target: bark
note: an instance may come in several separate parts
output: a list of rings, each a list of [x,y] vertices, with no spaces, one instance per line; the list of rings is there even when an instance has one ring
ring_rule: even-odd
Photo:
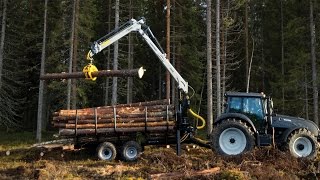
[[[43,99],[44,85],[44,81],[42,80],[40,80],[39,89],[38,107],[37,120],[37,127],[36,140],[39,142],[41,142],[42,137],[41,130],[42,132],[43,114]],[[40,77],[43,73],[44,75],[45,67],[46,47],[46,43],[47,25],[47,8],[48,0],[45,0],[44,11],[44,19],[43,36],[42,49],[41,62]],[[6,0],[5,1],[6,3]]]
[[[2,13],[1,34],[0,51],[0,89],[2,86],[2,76],[3,68],[4,54],[4,50],[5,36],[6,28],[7,12],[7,0],[3,0],[3,9]]]
[[[312,70],[312,77],[313,95],[313,104],[314,118],[313,116],[314,122],[318,125],[319,125],[318,112],[318,93],[317,80],[316,55],[316,36],[314,20],[313,15],[313,0],[310,0],[310,23],[311,41],[311,52]]]
[[[211,0],[207,0],[207,18],[206,16],[207,22],[206,21],[207,29],[207,135],[210,135],[212,131],[213,119],[213,96],[212,87],[213,89],[212,82],[212,38],[211,15],[211,11],[212,11],[211,7],[212,3]]]
[[[117,81],[117,77],[113,77],[112,94],[112,103],[110,104],[114,105],[117,104],[117,86],[118,82]],[[114,44],[114,57],[113,66],[113,70],[118,70],[118,42],[117,40]],[[115,27],[116,29],[119,25],[119,0],[116,0],[115,9]]]
[[[136,69],[118,70],[103,70],[91,73],[92,77],[126,77],[139,76],[141,79],[144,72],[144,71],[141,67],[140,69]],[[40,77],[41,80],[61,79],[75,79],[86,78],[85,74],[82,72],[74,72],[70,73],[50,73],[42,75]]]

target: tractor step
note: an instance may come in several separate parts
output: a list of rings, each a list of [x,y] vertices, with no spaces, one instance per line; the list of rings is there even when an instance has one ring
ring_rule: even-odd
[[[258,146],[267,146],[272,144],[272,135],[268,134],[259,134],[258,137]]]

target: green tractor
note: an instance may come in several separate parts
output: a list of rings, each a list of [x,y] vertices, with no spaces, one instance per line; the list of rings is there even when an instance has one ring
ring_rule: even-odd
[[[284,149],[289,150],[294,157],[301,158],[299,157],[312,159],[316,157],[317,153],[318,145],[317,139],[319,139],[319,128],[314,122],[300,118],[281,115],[273,113],[273,103],[271,98],[259,93],[228,92],[225,95],[226,100],[224,112],[221,116],[216,119],[214,123],[214,128],[211,137],[211,143],[213,150],[222,155],[238,155],[251,150],[256,146],[264,146],[275,145]]]

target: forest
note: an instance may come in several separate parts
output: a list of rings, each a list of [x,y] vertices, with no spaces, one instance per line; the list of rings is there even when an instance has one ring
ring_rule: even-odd
[[[4,131],[24,130],[36,132],[39,108],[43,131],[51,128],[50,120],[53,112],[62,109],[72,109],[167,98],[167,87],[166,70],[150,49],[135,32],[117,42],[117,46],[111,46],[95,56],[94,62],[99,70],[114,69],[131,69],[143,66],[146,70],[143,78],[98,78],[95,82],[82,79],[72,80],[57,80],[39,81],[40,73],[80,72],[87,63],[85,56],[93,42],[132,18],[138,19],[143,17],[162,47],[169,54],[171,63],[194,90],[192,105],[206,120],[208,113],[207,109],[213,109],[213,119],[220,113],[223,102],[223,94],[227,91],[239,91],[262,92],[273,97],[277,112],[313,120],[318,123],[318,98],[319,72],[318,74],[319,41],[320,9],[318,1],[288,0],[242,0],[210,1],[210,21],[208,21],[208,2],[201,0],[171,0],[170,8],[164,0],[153,1],[145,0],[111,1],[94,0],[54,1],[24,0],[17,1],[9,0],[1,0],[0,84],[0,125]],[[169,98],[174,99],[177,93],[174,82],[171,78]],[[208,76],[212,81],[212,97],[208,96]],[[208,97],[213,100],[212,108],[208,108]],[[208,32],[209,22],[212,29]],[[170,17],[166,12],[170,9]],[[208,68],[209,61],[212,67]],[[170,24],[168,29],[168,19]],[[41,95],[41,105],[39,100]]]
[[[59,131],[57,127],[68,126],[57,121],[66,117],[58,116],[56,112],[74,112],[77,126],[78,108],[93,112],[93,107],[109,106],[108,113],[112,111],[111,107],[127,105],[142,102],[160,101],[171,102],[170,115],[175,116],[174,110],[179,94],[177,84],[139,33],[133,32],[103,50],[94,56],[93,64],[100,70],[121,70],[136,69],[142,67],[146,70],[142,78],[135,77],[99,77],[94,81],[83,78],[41,80],[41,76],[52,73],[68,73],[81,72],[88,62],[86,57],[93,43],[131,19],[139,20],[143,18],[165,53],[169,61],[189,85],[191,108],[207,121],[207,133],[212,131],[211,123],[223,112],[226,92],[250,92],[263,93],[272,97],[276,113],[312,120],[319,126],[319,82],[320,29],[320,5],[318,0],[146,0],[0,0],[0,150],[0,179],[190,179],[320,179],[320,155],[313,159],[292,157],[285,151],[280,151],[275,145],[261,148],[257,147],[238,156],[221,156],[210,149],[191,144],[182,144],[182,156],[177,156],[175,149],[176,143],[170,146],[154,145],[146,146],[138,161],[128,162],[116,159],[112,161],[100,161],[91,154],[97,153],[95,149],[81,149],[70,151],[60,149],[53,151],[34,147],[34,143],[49,140]],[[167,121],[149,123],[158,124],[169,124],[167,107]],[[174,117],[170,127],[172,131],[175,127]],[[149,111],[155,114],[160,112],[155,108]],[[200,136],[206,137],[205,132],[200,131]],[[146,121],[138,123],[146,125]],[[89,119],[95,121],[97,130],[97,120]],[[139,121],[144,114],[140,114]],[[74,134],[78,132],[76,127]],[[118,153],[119,149],[113,151]]]

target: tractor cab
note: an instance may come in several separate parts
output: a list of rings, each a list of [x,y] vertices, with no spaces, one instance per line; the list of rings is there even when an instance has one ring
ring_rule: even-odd
[[[252,122],[256,128],[259,132],[263,132],[265,131],[266,123],[268,119],[267,115],[270,114],[268,108],[268,99],[264,94],[256,93],[245,93],[233,92],[229,92],[225,94],[226,101],[224,114],[225,113],[235,113],[242,114],[248,117]]]

